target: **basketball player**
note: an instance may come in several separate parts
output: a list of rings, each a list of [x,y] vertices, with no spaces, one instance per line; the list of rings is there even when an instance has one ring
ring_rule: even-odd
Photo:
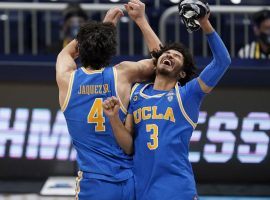
[[[188,159],[189,142],[193,131],[197,124],[200,106],[205,95],[211,91],[226,71],[231,61],[227,50],[219,36],[214,30],[208,19],[209,14],[199,19],[200,25],[206,35],[213,55],[213,59],[203,71],[198,78],[191,79],[194,74],[195,69],[192,55],[180,44],[176,43],[162,47],[160,51],[156,51],[153,55],[156,59],[156,75],[154,83],[145,83],[135,85],[132,91],[128,115],[124,126],[118,116],[119,104],[119,100],[115,97],[111,97],[104,101],[103,105],[105,114],[109,117],[114,133],[119,144],[127,154],[134,154],[134,170],[136,194],[136,198],[140,200],[193,200],[197,199],[197,195],[194,177],[191,165]]]
[[[117,7],[109,10],[104,19],[103,23],[93,22],[87,23],[80,28],[77,39],[68,44],[58,55],[56,67],[56,76],[59,89],[59,99],[61,107],[67,122],[69,132],[71,136],[73,144],[77,152],[77,160],[80,171],[78,174],[76,199],[87,200],[132,200],[135,198],[133,173],[131,169],[132,167],[132,157],[125,154],[116,142],[108,119],[103,113],[102,101],[108,97],[117,96],[121,107],[119,114],[119,118],[123,121],[127,113],[127,106],[129,102],[131,89],[132,85],[136,82],[144,80],[154,73],[152,59],[148,59],[137,62],[123,62],[116,66],[112,67],[108,67],[111,57],[115,55],[116,49],[116,27],[117,22],[124,13]],[[158,38],[150,27],[145,17],[145,5],[141,2],[137,0],[131,0],[125,7],[129,15],[141,29],[148,45],[150,51],[159,48],[160,42]],[[77,68],[76,64],[74,60],[78,55],[84,67]]]

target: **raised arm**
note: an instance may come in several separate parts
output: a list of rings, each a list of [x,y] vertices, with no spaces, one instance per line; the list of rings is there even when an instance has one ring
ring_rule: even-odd
[[[155,33],[150,26],[146,18],[145,13],[145,4],[143,3],[139,0],[129,0],[131,1],[124,5],[127,12],[130,17],[138,26],[142,32],[142,33],[147,45],[150,52],[160,49],[161,42]],[[126,61],[121,63],[117,66],[117,68],[121,77],[124,77],[124,82],[127,81],[131,84],[144,81],[150,78],[154,73],[154,65],[152,59],[147,59],[137,62],[130,62]]]
[[[213,56],[213,58],[212,62],[208,64],[204,70],[201,73],[198,79],[201,88],[205,93],[209,93],[222,77],[228,68],[231,62],[231,59],[226,47],[225,46],[223,42],[219,36],[215,31],[208,19],[209,17],[209,13],[208,15],[199,20],[199,22],[204,33],[206,34],[208,42],[209,45]]]
[[[74,60],[78,57],[77,45],[77,41],[73,40],[59,53],[57,57],[56,68],[56,80],[58,85],[59,91],[59,102],[61,107],[62,107],[67,94],[69,82],[71,74],[75,69],[76,71],[76,64]]]
[[[130,17],[137,25],[140,29],[142,33],[147,45],[150,52],[160,49],[160,45],[161,43],[159,39],[155,33],[152,29],[147,20],[145,14],[145,4],[143,3],[139,0],[129,0],[131,1],[124,5],[127,12]]]
[[[116,138],[117,142],[124,152],[129,155],[133,154],[134,149],[133,148],[133,116],[130,114],[128,114],[126,119],[125,126],[122,122],[119,117],[119,110],[120,106],[119,101],[116,97],[108,97],[103,103],[103,107],[105,115],[109,118],[114,134],[115,138]]]

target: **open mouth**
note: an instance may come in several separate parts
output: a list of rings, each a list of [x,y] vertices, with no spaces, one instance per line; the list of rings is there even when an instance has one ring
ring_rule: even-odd
[[[164,58],[161,63],[168,66],[172,67],[173,66],[173,62],[170,60],[166,58]]]

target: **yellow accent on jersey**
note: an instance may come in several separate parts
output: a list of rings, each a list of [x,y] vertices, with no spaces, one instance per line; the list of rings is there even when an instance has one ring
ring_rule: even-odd
[[[120,105],[120,109],[122,110],[124,114],[127,114],[127,110],[124,106],[122,102],[120,97],[119,97],[117,89],[118,87],[117,86],[117,82],[118,78],[116,69],[117,68],[113,67],[114,78],[115,84],[115,89],[116,95],[119,100]]]
[[[139,109],[134,111],[133,114],[135,124],[138,124],[141,120],[141,108],[139,108]]]
[[[163,114],[159,113],[161,114],[157,114],[157,106],[153,106],[152,109],[152,113],[153,111],[152,115],[153,119],[162,119],[163,118]]]
[[[148,142],[147,145],[147,146],[150,150],[154,150],[158,148],[158,126],[155,124],[147,124],[146,127],[146,132],[151,132],[153,129],[153,133],[150,136],[150,137],[152,140],[152,142]]]
[[[87,119],[88,123],[96,123],[95,130],[97,132],[105,131],[105,127],[104,122],[105,124],[105,119],[103,111],[102,102],[102,98],[96,98],[91,108]]]
[[[149,106],[147,107],[143,107],[142,110],[142,118],[143,120],[147,120],[151,118],[151,107]],[[147,110],[147,114],[146,112]]]
[[[168,107],[164,116],[165,121],[166,120],[169,120],[173,122],[175,122],[175,119],[173,111],[171,107]]]
[[[194,130],[196,128],[197,124],[192,121],[185,111],[184,107],[183,106],[179,90],[178,84],[177,83],[175,87],[176,93],[176,94],[179,105],[181,111],[186,120],[190,123]]]
[[[83,72],[89,75],[98,73],[102,73],[105,68],[101,68],[100,70],[96,70],[88,71],[85,67],[81,67]]]
[[[140,84],[138,83],[136,83],[132,88],[130,96],[130,101],[132,97],[134,92],[136,89]]]
[[[69,102],[72,90],[74,79],[75,72],[74,70],[71,74],[70,78],[69,83],[67,94],[63,104],[61,108],[61,109],[63,113],[66,109]]]
[[[174,123],[175,123],[175,119],[173,110],[171,107],[167,107],[167,108],[164,114],[162,113],[157,113],[157,106],[149,106],[147,107],[143,107],[138,109],[133,112],[133,115],[135,124],[137,124],[143,120],[154,119],[162,119],[170,121]]]
[[[159,98],[166,94],[166,93],[157,94],[152,96],[147,95],[143,93],[144,89],[149,85],[154,83],[148,83],[150,84],[146,84],[142,89],[141,87],[140,94],[140,95],[146,99],[153,98]]]
[[[78,196],[80,192],[80,181],[82,180],[83,172],[82,171],[78,171],[78,178],[77,176],[76,181],[75,196],[75,200],[79,200],[79,196]]]

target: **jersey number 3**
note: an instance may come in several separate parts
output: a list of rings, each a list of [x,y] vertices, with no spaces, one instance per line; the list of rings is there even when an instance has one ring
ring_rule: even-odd
[[[150,150],[155,150],[158,146],[158,126],[155,124],[149,124],[147,125],[146,126],[146,131],[152,133],[150,136],[150,139],[152,139],[152,142],[148,142],[147,145]]]
[[[102,98],[96,98],[91,108],[87,119],[88,123],[95,123],[95,130],[96,132],[100,132],[105,131],[105,127],[104,122],[105,124],[105,119],[103,111],[102,102]]]

